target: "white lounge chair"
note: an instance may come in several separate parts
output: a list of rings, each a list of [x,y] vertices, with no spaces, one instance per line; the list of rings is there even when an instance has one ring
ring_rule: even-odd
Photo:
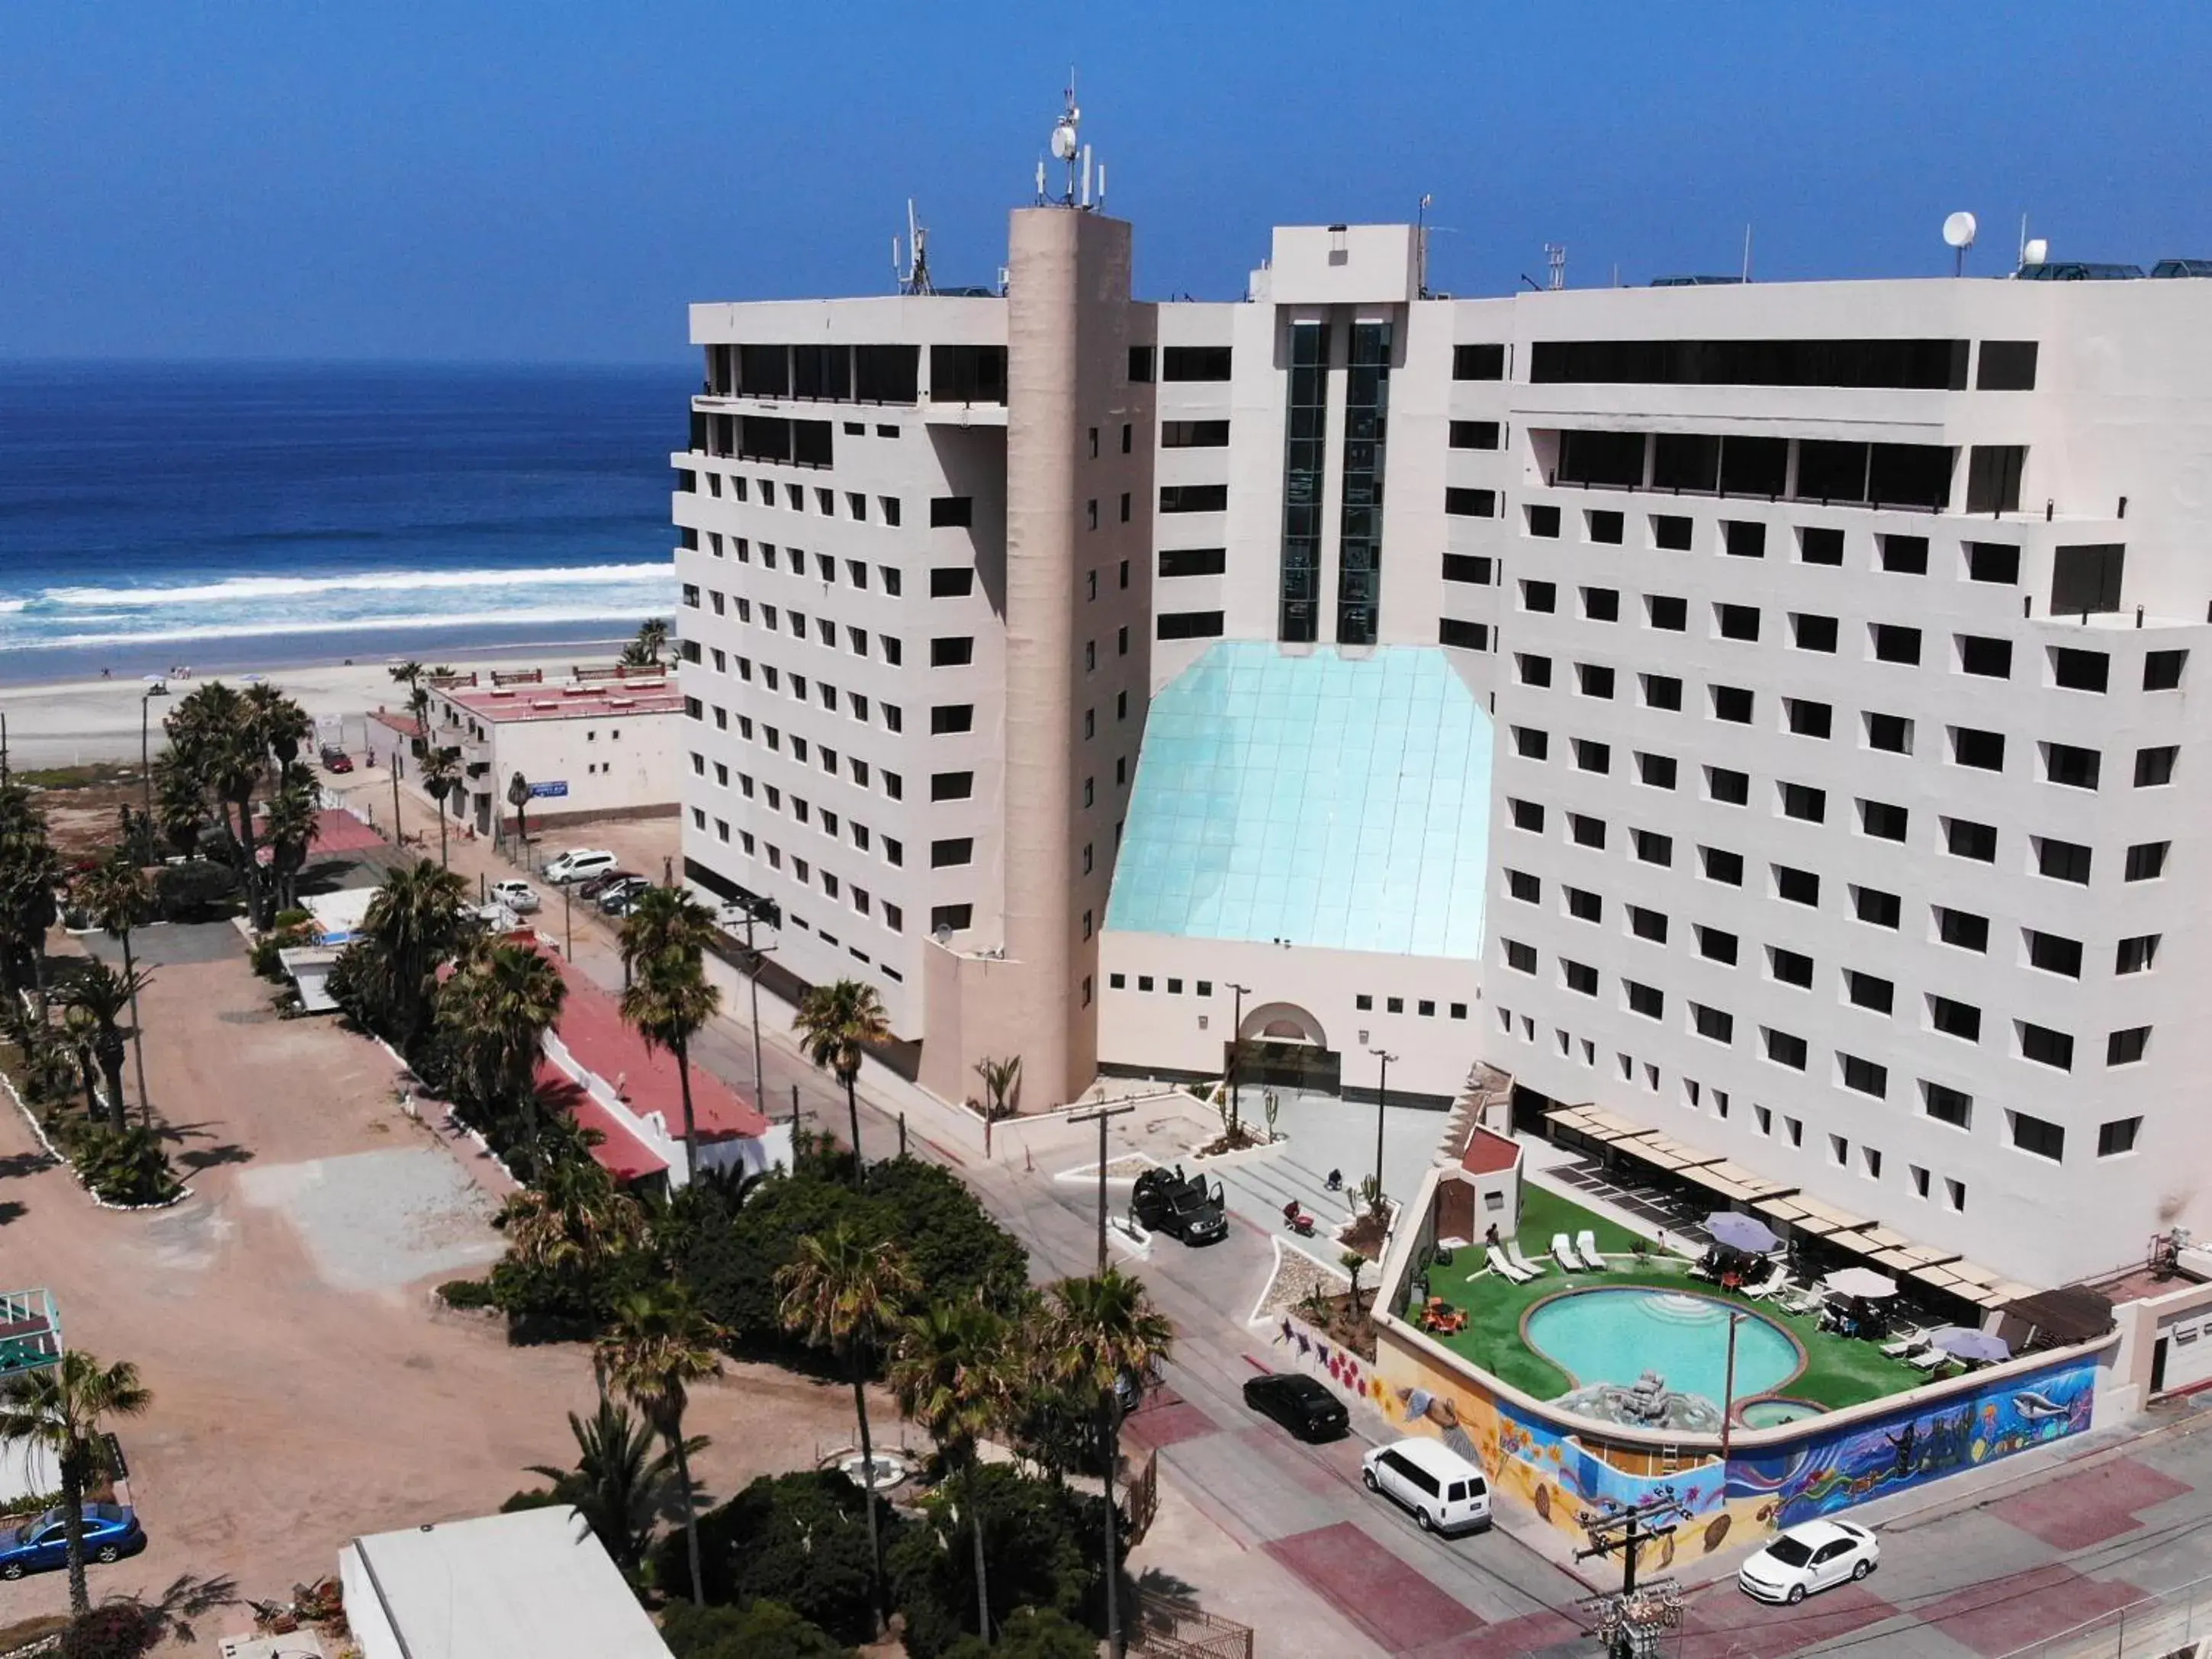
[[[1540,1276],[1545,1270],[1540,1264],[1528,1259],[1522,1250],[1516,1237],[1507,1242],[1505,1247],[1507,1255],[1511,1263],[1530,1279]]]
[[[1513,1266],[1498,1245],[1486,1245],[1486,1255],[1492,1272],[1511,1283],[1517,1284],[1526,1282],[1528,1276]]]
[[[1590,1230],[1583,1230],[1578,1234],[1575,1242],[1575,1253],[1587,1268],[1592,1271],[1604,1271],[1606,1265],[1604,1259],[1597,1249],[1594,1231]]]
[[[1931,1344],[1920,1352],[1904,1355],[1905,1362],[1917,1370],[1931,1374],[1953,1360],[1954,1357],[1946,1351]]]
[[[1769,1262],[1763,1275],[1755,1279],[1747,1279],[1741,1287],[1743,1294],[1754,1299],[1765,1299],[1778,1290],[1785,1281],[1786,1275],[1778,1264]]]
[[[1781,1303],[1785,1311],[1800,1316],[1810,1316],[1817,1313],[1825,1306],[1826,1298],[1816,1288],[1796,1284],[1790,1284],[1782,1294]]]
[[[1923,1347],[1927,1342],[1929,1332],[1925,1328],[1917,1328],[1901,1334],[1893,1340],[1881,1345],[1881,1352],[1891,1358],[1902,1359]]]
[[[1577,1259],[1566,1233],[1554,1234],[1550,1252],[1554,1261],[1565,1272],[1573,1273],[1583,1270],[1583,1263]]]

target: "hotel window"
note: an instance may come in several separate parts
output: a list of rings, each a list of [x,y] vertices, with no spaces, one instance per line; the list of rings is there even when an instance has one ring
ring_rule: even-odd
[[[1377,637],[1383,504],[1382,491],[1393,325],[1383,320],[1354,321],[1351,331],[1351,351],[1346,380],[1341,464],[1337,637],[1340,644],[1372,645]]]
[[[1814,982],[1814,965],[1812,958],[1799,952],[1778,947],[1768,947],[1770,975],[1776,981],[1802,989],[1810,989]]]
[[[1959,1090],[1922,1079],[1920,1085],[1925,1115],[1952,1127],[1965,1129],[1971,1127],[1972,1098]]]
[[[2148,971],[2154,964],[2160,938],[2159,934],[2148,934],[2120,939],[2116,948],[2114,974],[2123,975]]]
[[[2178,747],[2169,745],[2139,749],[2136,752],[2133,782],[2136,787],[2156,787],[2171,784],[2178,756]]]
[[[1449,447],[1454,448],[1480,450],[1497,450],[1500,444],[1500,427],[1498,422],[1455,421],[1449,422]]]
[[[1528,532],[1530,537],[1541,538],[1557,538],[1560,533],[1560,510],[1557,506],[1539,504],[1527,507]]]
[[[2063,1161],[2064,1131],[2063,1127],[2023,1112],[2008,1111],[2007,1115],[2010,1123],[2012,1144],[2019,1149],[2053,1161]]]
[[[2070,1071],[2073,1063],[2074,1041],[2069,1035],[2025,1021],[2015,1022],[2021,1056],[2024,1059],[2063,1071]]]
[[[1866,887],[1854,886],[1851,890],[1856,916],[1862,923],[1893,930],[1899,928],[1901,915],[1901,902],[1898,895]]]
[[[2033,837],[2039,873],[2048,878],[2085,885],[2089,883],[2092,865],[2092,849],[2085,846],[2047,837]]]
[[[1322,321],[1293,323],[1290,327],[1283,530],[1279,605],[1279,638],[1288,641],[1310,642],[1316,640],[1323,483],[1326,468],[1326,417],[1328,398],[1328,326]]]
[[[2151,1030],[2148,1025],[2110,1032],[2108,1036],[2106,1064],[2109,1067],[2140,1063],[2146,1056]]]
[[[2108,1121],[2100,1126],[2098,1152],[2099,1158],[2111,1157],[2133,1152],[2138,1137],[2142,1119],[2138,1116]]]

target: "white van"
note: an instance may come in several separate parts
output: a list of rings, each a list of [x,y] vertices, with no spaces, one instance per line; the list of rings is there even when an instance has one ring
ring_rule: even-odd
[[[610,850],[578,848],[564,853],[548,864],[543,872],[546,880],[556,885],[568,885],[613,869],[617,862],[615,854]]]
[[[1413,1512],[1419,1527],[1427,1531],[1452,1532],[1488,1527],[1492,1519],[1490,1492],[1483,1471],[1437,1440],[1415,1437],[1370,1450],[1363,1459],[1363,1480],[1367,1487],[1391,1497]]]

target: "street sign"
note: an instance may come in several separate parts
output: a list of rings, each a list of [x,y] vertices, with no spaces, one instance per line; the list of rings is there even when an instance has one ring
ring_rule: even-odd
[[[530,786],[530,793],[532,798],[556,798],[565,797],[568,792],[568,783],[563,780],[534,783]]]

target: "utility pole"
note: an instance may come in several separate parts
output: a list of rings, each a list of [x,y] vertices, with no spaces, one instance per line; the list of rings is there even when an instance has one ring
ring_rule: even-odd
[[[1729,1455],[1735,1389],[1738,1327],[1748,1315],[1745,1310],[1732,1310],[1729,1316],[1726,1362],[1723,1419],[1721,1425],[1719,1455],[1722,1466],[1721,1476],[1725,1484],[1727,1462]]]
[[[757,901],[748,900],[744,906],[745,930],[744,945],[749,959],[749,985],[750,1002],[753,1066],[756,1083],[756,1101],[766,1113],[761,1037],[758,1007],[758,978],[763,957],[775,947],[756,945],[754,933]],[[797,1121],[796,1104],[794,1101],[794,1125]]]
[[[1133,1103],[1111,1107],[1102,1105],[1086,1112],[1071,1115],[1068,1120],[1071,1123],[1097,1122],[1099,1133],[1097,1175],[1097,1215],[1098,1273],[1102,1278],[1109,1269],[1107,1176],[1109,1123],[1110,1119],[1133,1112]]]
[[[1583,1510],[1577,1518],[1591,1543],[1574,1554],[1577,1560],[1622,1552],[1623,1584],[1618,1595],[1601,1597],[1588,1604],[1599,1613],[1598,1632],[1607,1643],[1607,1655],[1629,1659],[1653,1652],[1662,1631],[1680,1626],[1680,1608],[1675,1585],[1669,1580],[1647,1586],[1639,1595],[1636,1577],[1638,1552],[1643,1545],[1670,1536],[1692,1513],[1669,1483],[1631,1506],[1608,1503],[1601,1511]]]
[[[561,885],[563,902],[564,953],[568,960],[573,963],[574,960],[573,946],[573,930],[571,909],[571,884],[564,881]]]
[[[151,791],[149,762],[149,694],[142,694],[142,802],[147,828],[142,835],[146,845],[142,848],[140,861],[145,863],[144,854],[151,850]]]

